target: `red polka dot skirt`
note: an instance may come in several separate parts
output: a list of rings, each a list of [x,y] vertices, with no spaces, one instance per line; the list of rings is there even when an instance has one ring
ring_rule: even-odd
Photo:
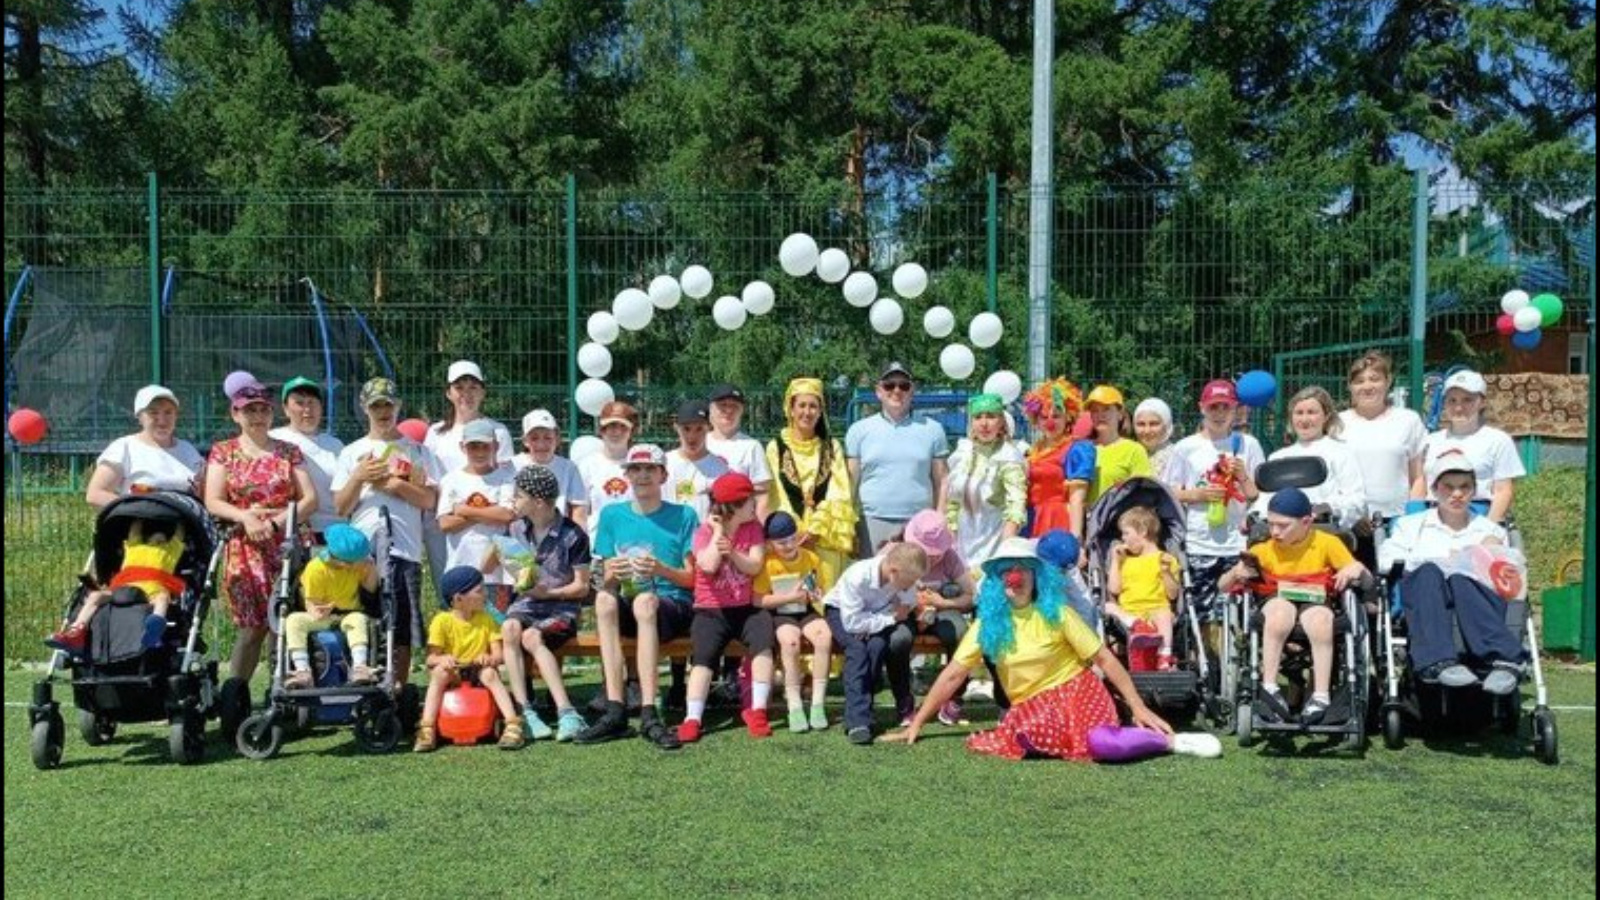
[[[1012,708],[994,730],[974,734],[967,739],[967,748],[973,751],[1015,760],[1023,759],[1031,750],[1035,754],[1059,759],[1086,760],[1090,758],[1088,736],[1092,729],[1105,725],[1116,726],[1119,722],[1111,696],[1093,670],[1085,670],[1065,684],[1039,694]]]

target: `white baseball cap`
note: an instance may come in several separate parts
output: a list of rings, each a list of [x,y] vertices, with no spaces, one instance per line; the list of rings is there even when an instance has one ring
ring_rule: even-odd
[[[168,399],[176,406],[180,405],[176,396],[169,388],[156,384],[151,384],[140,389],[136,394],[134,405],[134,412],[136,416],[145,410],[158,399]]]
[[[1427,470],[1428,483],[1430,487],[1436,484],[1441,476],[1451,473],[1462,473],[1476,475],[1476,471],[1469,458],[1460,449],[1452,449],[1441,454],[1429,463]]]
[[[1478,372],[1464,368],[1455,372],[1447,377],[1443,384],[1443,390],[1447,392],[1451,389],[1456,388],[1482,396],[1486,396],[1487,386],[1484,377]]]
[[[666,457],[664,452],[659,446],[652,444],[637,444],[629,448],[624,463],[624,468],[640,465],[649,465],[658,466],[662,468],[666,468]]]
[[[482,370],[476,363],[465,360],[457,360],[450,365],[447,374],[447,384],[453,384],[458,380],[464,377],[471,377],[482,383],[486,383]]]
[[[535,429],[546,429],[558,432],[559,427],[555,417],[548,410],[540,408],[527,413],[522,419],[522,434],[525,435]]]

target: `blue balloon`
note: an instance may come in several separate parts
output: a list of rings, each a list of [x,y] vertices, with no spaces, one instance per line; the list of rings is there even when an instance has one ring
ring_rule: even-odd
[[[1542,339],[1542,330],[1537,328],[1530,331],[1514,333],[1511,338],[1511,343],[1517,350],[1530,351],[1538,347]]]
[[[1274,401],[1277,390],[1277,384],[1272,374],[1262,370],[1254,370],[1245,373],[1239,377],[1236,383],[1236,390],[1240,403],[1251,408],[1265,408]]]

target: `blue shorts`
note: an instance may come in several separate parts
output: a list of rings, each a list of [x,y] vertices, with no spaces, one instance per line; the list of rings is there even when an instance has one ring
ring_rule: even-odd
[[[518,621],[522,628],[539,632],[546,647],[553,650],[559,648],[577,634],[580,620],[580,607],[578,603],[521,599],[512,604],[506,612],[506,619]]]

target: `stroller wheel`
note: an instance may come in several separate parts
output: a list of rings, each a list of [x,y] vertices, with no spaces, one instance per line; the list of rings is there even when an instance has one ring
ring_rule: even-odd
[[[264,760],[272,758],[281,748],[284,738],[284,729],[269,712],[253,714],[241,724],[237,733],[236,746],[241,754],[251,759]]]
[[[386,707],[359,715],[355,723],[355,734],[356,740],[361,749],[369,753],[380,754],[392,752],[401,740],[401,724],[394,709]]]
[[[1385,746],[1394,751],[1404,746],[1404,718],[1401,710],[1397,708],[1391,708],[1384,713],[1383,724],[1383,734]]]
[[[1556,765],[1559,760],[1557,729],[1553,716],[1546,708],[1533,712],[1535,751],[1540,761],[1548,765]]]
[[[113,738],[117,729],[117,723],[110,719],[99,715],[89,710],[78,710],[78,722],[80,734],[85,743],[91,746],[100,746],[110,742]]]
[[[235,741],[242,724],[250,715],[251,705],[248,683],[240,678],[229,678],[222,686],[217,704],[220,729],[223,739],[230,742]]]
[[[59,713],[52,712],[49,716],[34,723],[32,729],[30,749],[34,765],[41,770],[50,770],[59,766],[62,755],[64,740],[64,721]]]
[[[204,719],[193,714],[183,714],[175,721],[171,723],[169,733],[169,752],[172,759],[181,765],[191,765],[199,762],[204,758],[205,748]]]
[[[1253,710],[1251,706],[1242,704],[1237,706],[1234,713],[1235,719],[1235,731],[1240,748],[1249,748],[1253,743]]]

